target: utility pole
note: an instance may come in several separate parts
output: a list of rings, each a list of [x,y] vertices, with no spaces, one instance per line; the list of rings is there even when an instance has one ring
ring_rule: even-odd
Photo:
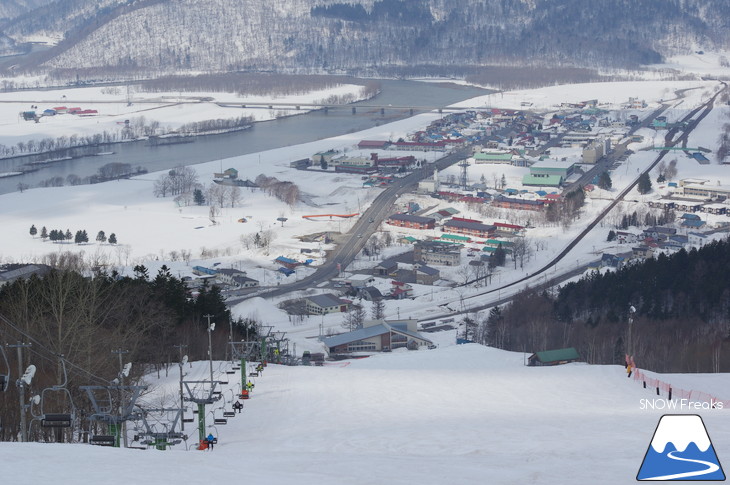
[[[27,384],[19,377],[17,384],[19,388],[20,420],[21,418],[20,427],[20,442],[27,442],[27,425],[26,416],[25,393],[25,388]],[[17,349],[18,369],[18,376],[24,376],[23,369],[22,348],[31,346],[31,344],[21,343],[19,342],[15,345],[8,345],[8,347]]]
[[[208,324],[208,328],[207,326],[209,345],[209,355],[210,371],[210,375],[211,387],[213,384],[213,371],[212,348],[212,339],[211,335],[215,327],[215,322],[211,323],[210,319],[214,316],[212,315],[208,314],[203,317],[208,319]]]
[[[173,346],[179,350],[179,361],[180,379],[179,383],[180,403],[180,407],[182,411],[184,408],[183,381],[184,374],[183,369],[184,364],[183,359],[183,349],[188,347],[186,346],[188,345],[181,344]],[[184,431],[184,419],[181,419],[181,431]]]
[[[121,416],[124,405],[124,393],[123,389],[124,383],[124,369],[122,355],[129,353],[129,350],[124,350],[120,348],[116,350],[112,350],[112,354],[113,353],[118,355],[119,363],[119,380],[120,384],[119,401],[119,411]],[[123,443],[125,448],[129,447],[128,446],[128,440],[126,430],[126,421],[121,422],[121,433],[123,437]],[[116,431],[119,432],[119,429]]]

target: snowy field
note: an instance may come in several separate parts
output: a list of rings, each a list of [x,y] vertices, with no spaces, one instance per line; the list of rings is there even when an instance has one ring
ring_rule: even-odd
[[[122,129],[126,120],[133,124],[143,120],[147,125],[157,121],[160,133],[168,133],[187,123],[209,120],[228,119],[250,116],[256,121],[265,121],[284,116],[304,113],[308,110],[241,108],[240,103],[281,103],[304,104],[320,102],[331,96],[351,96],[355,99],[362,99],[362,85],[341,85],[336,87],[297,94],[268,97],[212,92],[141,92],[132,86],[129,96],[125,87],[92,87],[0,93],[0,145],[12,146],[24,141],[74,136],[87,136],[105,132],[116,133]],[[62,106],[69,108],[78,107],[84,110],[95,110],[99,113],[89,116],[79,116],[67,113],[41,117],[38,123],[23,120],[21,112],[33,110],[40,115],[45,109],[53,109]],[[226,103],[238,103],[240,107],[226,107]]]
[[[183,444],[168,452],[96,448],[88,445],[18,444],[0,443],[0,455],[8,465],[2,477],[9,483],[85,483],[126,484],[139,481],[154,484],[240,481],[275,484],[468,484],[479,483],[502,484],[620,485],[633,483],[662,411],[642,409],[642,400],[657,397],[626,376],[622,366],[592,366],[581,364],[539,368],[524,367],[524,355],[475,345],[456,346],[443,344],[439,349],[415,352],[404,351],[320,367],[286,367],[269,365],[255,382],[256,386],[242,413],[223,426],[210,426],[207,431],[218,437],[218,444],[210,452],[184,451]],[[729,409],[700,411],[721,462],[730,454]],[[148,381],[173,399],[177,388],[176,369],[168,379]],[[231,392],[225,390],[223,401],[208,408],[220,418],[223,406],[230,411]],[[196,363],[186,378],[205,378],[207,363]],[[727,389],[727,375],[703,376]],[[198,432],[188,424],[189,446],[193,448]],[[217,372],[225,370],[225,364],[216,363]]]

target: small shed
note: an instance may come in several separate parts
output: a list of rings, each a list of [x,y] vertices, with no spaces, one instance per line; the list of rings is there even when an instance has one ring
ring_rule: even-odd
[[[528,366],[546,366],[564,364],[580,360],[580,356],[575,348],[571,347],[569,348],[541,351],[531,355],[528,360]]]

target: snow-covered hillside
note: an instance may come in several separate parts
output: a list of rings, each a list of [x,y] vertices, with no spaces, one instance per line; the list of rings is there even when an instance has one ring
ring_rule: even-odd
[[[438,350],[393,353],[321,367],[288,367],[269,365],[255,383],[252,399],[245,401],[243,413],[207,430],[219,439],[213,451],[184,451],[182,444],[171,452],[104,449],[83,445],[0,443],[0,455],[8,465],[2,476],[8,483],[51,482],[64,485],[85,482],[114,485],[141,482],[152,484],[237,482],[280,484],[452,484],[632,484],[662,411],[641,409],[641,400],[657,397],[627,377],[622,366],[591,366],[581,363],[554,367],[524,367],[524,354],[510,353],[477,345],[453,346],[444,341]],[[727,425],[728,410],[714,409],[701,413],[721,462],[730,452],[730,429]],[[148,378],[150,384],[161,386],[155,392],[175,397],[177,388],[176,371],[167,379]],[[208,363],[196,363],[189,371],[188,379],[205,378]],[[188,425],[189,445],[193,448],[198,433]],[[225,409],[230,409],[231,392],[224,391]],[[220,405],[212,405],[216,418],[221,416]],[[711,376],[715,381],[727,380],[727,375]],[[217,373],[227,368],[224,364],[216,363]]]
[[[667,54],[687,54],[698,48],[721,50],[727,47],[727,4],[720,0],[686,0],[670,8],[656,0],[638,3],[625,0],[614,0],[596,5],[578,1],[432,0],[424,3],[401,0],[362,0],[343,2],[336,0],[239,0],[160,0],[137,2],[119,0],[61,0],[50,7],[38,10],[34,17],[10,25],[7,34],[14,38],[65,35],[63,46],[48,65],[64,68],[99,66],[121,66],[148,69],[287,69],[302,72],[318,71],[387,69],[396,66],[475,66],[521,62],[545,64],[625,67],[658,62]]]

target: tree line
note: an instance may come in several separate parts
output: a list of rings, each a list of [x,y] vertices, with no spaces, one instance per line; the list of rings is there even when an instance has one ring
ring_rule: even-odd
[[[555,291],[525,290],[510,303],[502,307],[496,307],[475,327],[475,338],[483,343],[506,349],[529,352],[571,346],[576,347],[587,362],[601,364],[622,364],[625,353],[631,353],[640,367],[660,372],[727,372],[730,368],[730,283],[727,277],[730,266],[730,243],[727,239],[712,242],[698,249],[681,250],[669,257],[663,253],[642,263],[630,263],[618,270],[602,273],[594,272]],[[630,326],[628,322],[631,307],[635,309]]]
[[[181,279],[174,276],[165,265],[151,277],[146,267],[137,265],[132,276],[122,276],[113,270],[107,273],[104,269],[87,267],[78,257],[58,258],[59,264],[44,275],[17,280],[0,288],[0,339],[2,343],[33,342],[23,353],[22,369],[33,363],[38,369],[30,390],[32,396],[63,380],[62,369],[57,356],[62,356],[74,365],[68,367],[68,385],[77,415],[81,417],[94,413],[87,399],[77,386],[106,384],[118,375],[118,362],[111,350],[124,349],[129,351],[124,358],[134,363],[132,381],[155,369],[166,372],[169,365],[179,361],[178,344],[184,345],[191,361],[207,358],[206,322],[202,315],[212,315],[219,328],[226,329],[230,321],[234,338],[255,337],[259,323],[252,319],[233,319],[218,286],[205,284],[193,294]],[[11,385],[6,393],[0,393],[0,422],[0,441],[15,440],[19,429],[18,390]],[[31,440],[54,441],[78,439],[79,429],[72,429],[65,436],[46,432],[36,425],[32,430]],[[48,402],[44,402],[45,412],[70,412],[70,404],[57,393],[48,393]],[[213,357],[222,360],[226,350],[228,331],[213,332]],[[14,373],[18,366],[16,354],[10,354],[10,368]]]

